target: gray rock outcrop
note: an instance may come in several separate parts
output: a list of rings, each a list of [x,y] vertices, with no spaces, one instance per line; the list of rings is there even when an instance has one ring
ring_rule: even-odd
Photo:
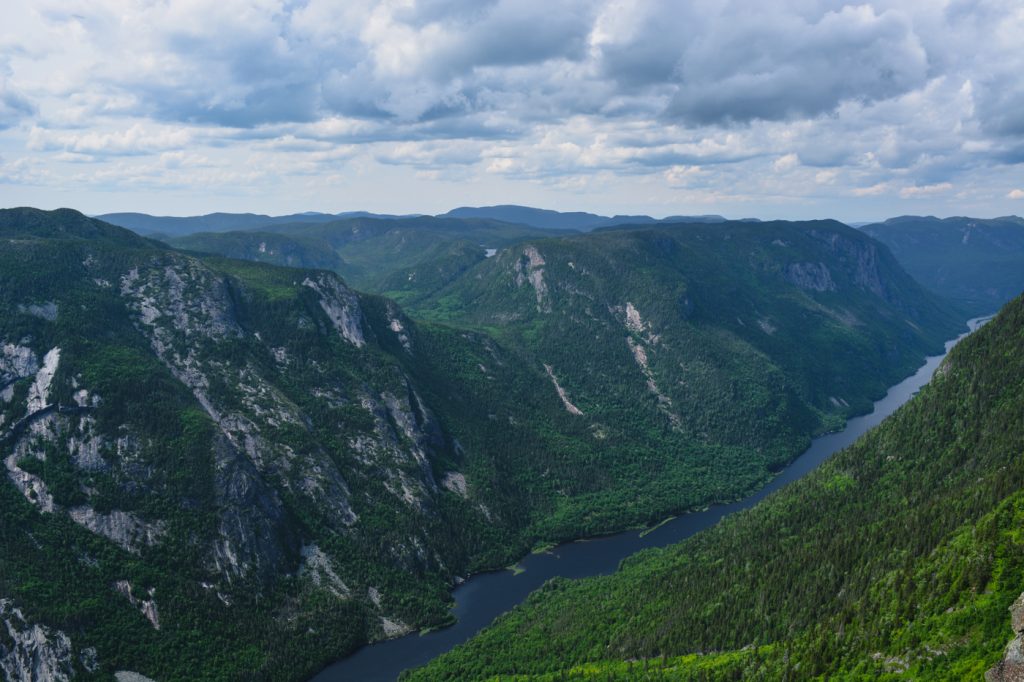
[[[20,609],[14,607],[9,600],[0,599],[0,666],[0,677],[11,682],[66,682],[75,675],[71,640],[66,634],[35,623],[28,622]]]
[[[996,665],[986,672],[985,676],[986,682],[1024,682],[1024,593],[1022,593],[1009,608],[1011,615],[1011,626],[1015,635],[1004,651],[1004,656]]]

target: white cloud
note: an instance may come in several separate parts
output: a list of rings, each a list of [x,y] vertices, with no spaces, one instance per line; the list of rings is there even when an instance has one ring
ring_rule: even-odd
[[[943,182],[930,185],[920,186],[910,186],[902,188],[899,192],[900,198],[907,198],[928,197],[949,192],[953,189],[953,185],[948,182]]]
[[[1019,199],[1024,199],[1024,190],[1020,189],[1013,189],[1006,195],[1008,199],[1018,200]]]
[[[861,197],[877,196],[888,192],[890,189],[890,183],[882,182],[866,187],[856,187],[851,190],[852,196]]]
[[[171,149],[180,149],[190,145],[194,139],[194,131],[181,126],[155,126],[147,127],[137,123],[127,129],[108,132],[93,131],[60,133],[36,127],[32,128],[28,134],[28,149],[40,151],[60,151],[77,154],[109,155],[113,156],[146,154]]]
[[[929,0],[775,0],[758,5],[734,0],[357,0],[341,3],[330,0],[29,0],[6,7],[0,43],[0,154],[32,163],[4,176],[4,190],[15,196],[19,177],[88,197],[100,186],[111,192],[138,185],[230,189],[226,182],[249,183],[238,194],[287,201],[283,187],[312,187],[316,174],[366,183],[406,181],[420,190],[389,195],[408,204],[383,208],[416,211],[416,198],[440,196],[429,188],[457,179],[504,202],[536,196],[537,185],[577,193],[596,202],[616,202],[622,212],[643,212],[648,201],[679,213],[685,200],[774,208],[798,205],[842,212],[858,200],[898,210],[901,199],[927,198],[942,205],[989,201],[1006,209],[1020,192],[1007,169],[1024,164],[1024,51],[1019,50],[1024,14],[1013,0],[933,2]]]
[[[799,157],[794,153],[789,153],[777,159],[773,164],[774,170],[778,172],[785,172],[799,166],[800,162]]]

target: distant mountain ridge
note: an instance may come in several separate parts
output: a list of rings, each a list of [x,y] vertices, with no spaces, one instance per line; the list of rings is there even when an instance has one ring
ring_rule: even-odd
[[[165,235],[170,237],[181,236],[198,232],[219,232],[239,230],[248,230],[277,225],[300,223],[324,223],[346,218],[369,217],[384,219],[411,217],[385,214],[375,214],[363,211],[353,211],[334,214],[307,212],[277,216],[248,213],[230,213],[218,212],[197,216],[154,216],[149,214],[132,212],[112,213],[93,216],[99,220],[143,234],[152,234]]]
[[[177,248],[287,266],[328,269],[339,273],[351,284],[362,290],[387,294],[400,301],[432,292],[479,261],[486,259],[488,252],[522,239],[556,236],[569,233],[488,219],[417,216],[413,217],[351,217],[324,222],[296,222],[270,225],[255,229],[220,232],[202,232],[164,239]]]
[[[588,231],[598,228],[622,225],[648,225],[652,224],[689,222],[698,223],[713,223],[726,222],[726,218],[718,214],[685,216],[676,215],[659,219],[646,215],[618,215],[610,217],[586,212],[566,212],[515,205],[497,205],[482,207],[462,207],[451,210],[443,216],[461,218],[484,218],[519,223],[536,227],[552,229],[570,229],[580,231]]]
[[[248,213],[230,213],[218,212],[197,216],[156,216],[143,213],[119,212],[96,215],[97,219],[144,234],[154,234],[175,237],[200,232],[216,232],[263,229],[272,226],[305,223],[324,223],[351,218],[406,219],[429,216],[422,214],[393,215],[361,211],[349,211],[335,214],[315,212],[306,212],[276,216]],[[464,219],[468,218],[494,220],[544,229],[587,231],[608,226],[688,222],[712,223],[725,222],[726,218],[720,215],[675,215],[659,219],[646,215],[618,215],[609,217],[587,212],[566,212],[515,205],[499,205],[482,207],[460,207],[433,217]]]
[[[861,231],[886,244],[907,271],[926,287],[959,303],[973,314],[989,313],[1024,291],[1024,219],[1017,216],[982,219],[967,217],[901,216],[881,222],[863,226]]]

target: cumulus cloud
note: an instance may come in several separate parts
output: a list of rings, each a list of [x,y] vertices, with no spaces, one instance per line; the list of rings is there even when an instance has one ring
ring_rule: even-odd
[[[708,18],[696,17],[687,27],[679,27],[689,36],[667,81],[676,88],[665,115],[692,124],[743,122],[759,119],[780,120],[813,116],[834,111],[839,104],[848,100],[871,102],[894,97],[921,86],[926,80],[927,55],[914,32],[909,17],[892,9],[880,12],[865,4],[809,16],[777,11],[771,2],[753,7],[743,3],[729,3]]]
[[[0,130],[10,127],[35,113],[36,109],[34,104],[15,86],[10,82],[11,70],[8,64],[0,58]]]
[[[125,182],[134,167],[145,176],[172,171],[186,183],[188,168],[208,182],[318,173],[392,176],[405,167],[411,180],[433,182],[477,176],[542,183],[575,192],[606,192],[614,178],[643,178],[661,188],[649,196],[809,202],[816,197],[949,200],[971,191],[1007,200],[1017,197],[999,170],[1024,162],[1024,52],[1018,48],[1024,17],[1017,0],[771,0],[757,4],[736,0],[333,0],[27,0],[4,10],[8,30],[0,38],[0,152],[10,159],[31,158],[49,172],[34,177],[78,177],[83,163],[104,166],[109,182]],[[237,166],[263,163],[259,174],[237,172]]]
[[[103,133],[94,131],[62,133],[57,133],[36,127],[32,128],[28,136],[28,147],[33,150],[48,151],[61,151],[70,153],[118,156],[125,155],[142,155],[172,149],[181,149],[191,144],[195,136],[190,130],[180,127],[170,127],[166,126],[146,128],[138,123],[125,130]]]
[[[953,185],[948,182],[943,182],[930,185],[920,186],[911,186],[902,188],[899,193],[901,198],[911,198],[926,197],[949,192],[953,189]]]

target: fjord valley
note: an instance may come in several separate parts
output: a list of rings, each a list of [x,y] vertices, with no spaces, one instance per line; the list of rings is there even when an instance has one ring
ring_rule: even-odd
[[[0,661],[9,678],[108,678],[114,671],[135,671],[153,679],[301,679],[369,641],[447,622],[450,586],[472,572],[505,566],[538,545],[659,522],[665,516],[740,496],[763,484],[816,434],[836,427],[937,351],[964,326],[957,309],[913,281],[878,241],[836,222],[678,224],[626,227],[569,235],[467,220],[466,231],[500,229],[509,240],[409,303],[409,312],[388,297],[354,291],[337,273],[186,252],[69,210],[14,209],[0,212],[0,317],[3,461],[0,586],[6,637],[0,640]]]
[[[807,476],[758,504],[669,549],[648,551],[625,561],[615,575],[579,581],[554,580],[471,641],[421,669],[403,675],[402,680],[607,680],[868,679],[1015,680],[1021,675],[1021,638],[1024,597],[1024,548],[1020,536],[1024,456],[1024,297],[1017,297],[995,319],[953,348],[922,392],[866,436]]]
[[[518,354],[516,364],[544,372],[533,380],[556,389],[573,424],[588,430],[588,448],[608,454],[573,476],[576,460],[538,492],[535,472],[559,466],[548,451],[535,451],[531,468],[512,467],[500,477],[503,484],[543,506],[563,497],[558,515],[574,517],[540,533],[555,541],[656,519],[674,510],[729,497],[765,478],[799,451],[809,434],[840,424],[844,415],[863,409],[889,385],[909,372],[960,324],[908,279],[878,246],[839,224],[753,226],[742,223],[702,230],[689,225],[550,239],[502,249],[489,259],[477,245],[472,261],[443,268],[449,278],[431,278],[435,265],[408,266],[391,254],[421,255],[424,241],[462,233],[475,239],[522,236],[524,227],[464,221],[416,219],[414,223],[357,220],[316,225],[312,229],[344,247],[357,238],[363,253],[376,253],[372,268],[384,273],[398,261],[397,274],[386,279],[412,283],[415,293],[404,299],[414,316],[485,333]],[[726,480],[712,466],[696,488],[680,493],[711,458],[720,462],[728,458],[745,459],[750,481]],[[667,445],[695,452],[693,458],[647,456]],[[804,357],[832,357],[829,367],[801,364]],[[816,306],[812,294],[838,303],[834,308]],[[492,383],[488,362],[474,376]],[[828,259],[841,282],[838,286],[820,259]],[[867,329],[858,320],[861,313],[874,319]],[[924,325],[907,333],[904,319]],[[575,501],[580,494],[591,498],[581,510]],[[878,315],[879,298],[891,314]],[[656,496],[638,505],[636,496]],[[577,343],[591,351],[579,355]]]

